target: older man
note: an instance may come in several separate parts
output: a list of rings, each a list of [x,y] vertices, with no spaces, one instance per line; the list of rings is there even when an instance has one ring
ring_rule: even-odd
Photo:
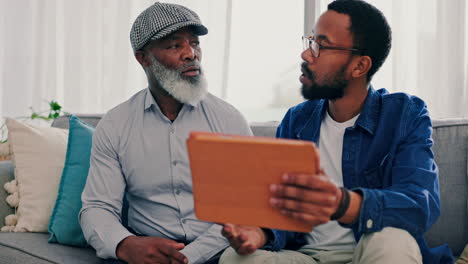
[[[130,37],[135,56],[147,75],[148,87],[108,112],[101,120],[94,135],[89,176],[82,196],[83,206],[80,215],[80,222],[87,241],[96,249],[98,257],[122,260],[129,263],[204,263],[215,261],[220,252],[229,245],[220,233],[221,226],[197,220],[194,215],[191,177],[185,141],[192,130],[248,135],[252,135],[247,123],[235,108],[206,91],[207,84],[200,65],[201,55],[199,36],[208,33],[195,12],[183,6],[157,2],[141,13],[133,24]],[[124,196],[129,201],[128,228],[121,223]]]

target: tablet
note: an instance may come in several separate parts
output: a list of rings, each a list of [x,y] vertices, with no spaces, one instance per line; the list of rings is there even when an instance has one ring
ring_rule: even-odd
[[[280,184],[283,173],[317,173],[316,159],[319,152],[312,142],[296,140],[261,137],[238,136],[203,132],[191,132],[187,143],[192,179],[195,214],[199,220],[221,223],[230,223],[301,232],[308,232],[312,231],[312,226],[281,214],[278,209],[271,207],[269,200],[271,196],[269,189],[270,184]]]

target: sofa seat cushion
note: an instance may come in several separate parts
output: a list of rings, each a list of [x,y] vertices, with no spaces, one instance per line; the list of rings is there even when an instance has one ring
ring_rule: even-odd
[[[96,257],[95,252],[92,248],[82,248],[65,246],[57,244],[51,244],[47,242],[49,237],[49,233],[19,233],[9,232],[7,233],[0,233],[0,264],[7,263],[52,263],[85,264],[102,263],[102,260]],[[3,262],[7,260],[11,262]]]

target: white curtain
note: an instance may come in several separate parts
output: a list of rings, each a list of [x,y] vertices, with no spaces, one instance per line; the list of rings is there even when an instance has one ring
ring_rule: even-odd
[[[0,116],[22,116],[30,114],[29,106],[36,110],[47,109],[46,101],[57,100],[67,112],[84,113],[103,113],[129,97],[146,86],[146,78],[140,66],[134,58],[129,42],[129,31],[134,20],[139,13],[155,1],[149,0],[0,0]],[[280,120],[287,108],[301,101],[298,82],[301,46],[300,40],[304,27],[304,2],[315,2],[319,11],[324,11],[329,0],[280,1],[260,0],[253,1],[233,0],[176,0],[170,1],[188,6],[197,12],[209,29],[209,34],[201,38],[203,53],[203,63],[208,78],[210,91],[236,106],[252,121]],[[464,0],[443,1],[439,0],[369,0],[384,12],[392,26],[394,38],[392,52],[383,67],[376,75],[373,83],[376,88],[384,87],[393,92],[401,91],[416,95],[426,100],[433,118],[468,116],[468,58],[467,6]]]
[[[80,113],[103,113],[129,97],[146,86],[146,78],[140,66],[135,59],[129,41],[129,32],[132,24],[139,13],[152,4],[155,0],[140,0],[136,1],[120,0],[0,0],[0,116],[18,117],[30,114],[30,106],[37,110],[48,110],[47,101],[56,100],[69,112]],[[213,72],[210,83],[219,83],[223,64],[224,41],[224,20],[226,9],[226,1],[211,0],[207,1],[172,1],[172,2],[185,4],[198,12],[202,18],[211,24],[210,34],[201,41],[208,40],[208,48],[214,51],[203,59],[210,65],[208,71]]]
[[[425,101],[433,118],[468,117],[468,111],[468,26],[468,7],[465,0],[452,0],[448,1],[438,0],[367,0],[381,10],[387,18],[392,29],[393,37],[393,46],[389,57],[372,82],[375,88],[386,88],[392,92],[405,92],[416,95]],[[326,11],[329,0],[320,0],[319,7],[322,11]]]

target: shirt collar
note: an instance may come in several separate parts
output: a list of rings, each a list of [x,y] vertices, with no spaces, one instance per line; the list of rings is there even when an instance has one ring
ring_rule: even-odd
[[[317,101],[317,105],[311,110],[310,115],[305,110],[304,114],[309,117],[307,121],[304,125],[297,133],[297,137],[304,140],[310,140],[318,143],[319,129],[315,129],[320,127],[321,120],[323,119],[326,110],[328,106],[328,101],[323,99]]]
[[[374,90],[372,86],[369,84],[368,93],[364,105],[360,114],[358,118],[355,123],[354,127],[360,127],[369,133],[373,135],[375,131],[377,124],[380,111],[380,93]],[[314,108],[311,112],[310,116],[304,126],[299,130],[298,137],[302,139],[315,141],[316,142],[318,141],[319,131],[318,127],[320,127],[320,124],[324,117],[328,107],[328,100],[323,99],[318,101],[318,102]]]
[[[368,94],[365,101],[361,112],[359,117],[354,125],[360,127],[369,133],[373,135],[377,126],[379,114],[380,114],[381,97],[379,92],[375,91],[371,84],[369,85]]]
[[[146,88],[146,94],[145,98],[144,109],[145,111],[152,107],[153,105],[157,106],[157,104],[149,89],[150,88]],[[205,95],[205,96],[203,99],[196,103],[186,103],[183,105],[188,105],[191,110],[198,107],[200,105],[201,101],[205,100],[205,99],[207,95]]]
[[[146,93],[145,97],[144,110],[147,110],[154,105],[156,105],[156,102],[151,93],[149,89],[150,88],[146,88]]]

